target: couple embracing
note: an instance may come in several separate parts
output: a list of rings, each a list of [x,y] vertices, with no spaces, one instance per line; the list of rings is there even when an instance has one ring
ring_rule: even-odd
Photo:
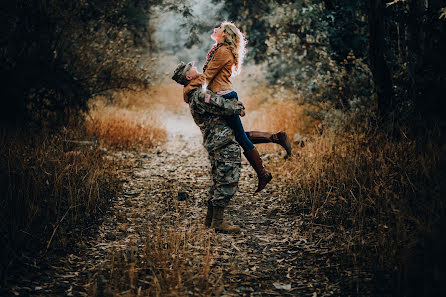
[[[206,226],[221,232],[239,232],[240,228],[223,219],[225,208],[237,190],[240,176],[241,162],[240,146],[245,156],[257,174],[258,180],[257,192],[262,190],[272,179],[271,173],[265,169],[259,154],[254,144],[259,143],[276,143],[282,146],[287,152],[287,156],[291,156],[291,146],[285,132],[281,131],[275,134],[255,131],[245,132],[240,119],[245,115],[244,107],[233,88],[230,77],[240,73],[245,52],[245,38],[242,32],[231,22],[223,22],[219,27],[215,28],[211,36],[216,42],[207,55],[202,74],[198,71],[191,61],[186,64],[182,62],[176,67],[172,79],[184,86],[183,92],[184,101],[188,103],[194,120],[201,130],[203,137],[203,144],[207,150],[211,166],[212,183],[209,192],[207,202]]]

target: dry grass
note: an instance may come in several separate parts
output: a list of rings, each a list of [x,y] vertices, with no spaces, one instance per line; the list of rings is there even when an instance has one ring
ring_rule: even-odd
[[[80,236],[83,228],[73,228],[73,226],[84,226],[99,214],[117,190],[119,185],[115,171],[115,163],[104,159],[102,152],[95,147],[89,145],[69,148],[74,144],[64,141],[75,139],[80,136],[78,128],[76,134],[72,133],[33,135],[10,135],[2,134],[0,161],[1,171],[0,178],[2,199],[0,208],[2,252],[2,272],[7,272],[10,265],[20,258],[21,252],[28,251],[33,253],[52,248],[65,248]]]
[[[167,79],[152,89],[151,93],[149,94],[150,100],[154,106],[155,109],[160,110],[167,110],[175,113],[188,112],[188,105],[183,101],[182,94],[183,86],[175,82],[169,78]]]
[[[288,99],[280,100],[282,99],[271,98],[266,101],[263,101],[264,95],[254,95],[246,98],[246,100],[242,99],[246,106],[247,114],[243,120],[246,122],[247,130],[264,130],[269,131],[286,130],[292,135],[296,133],[306,133],[309,128],[308,124],[309,120],[304,114],[304,107],[295,103],[295,101]],[[268,91],[265,90],[265,92],[261,91],[259,93],[263,94]]]
[[[152,85],[149,89],[145,89],[140,91],[133,91],[127,90],[117,91],[112,94],[112,98],[108,98],[108,102],[104,97],[100,96],[92,101],[92,105],[100,108],[105,105],[110,106],[114,106],[123,109],[135,111],[141,110],[162,112],[164,111],[177,112],[188,110],[188,106],[184,102],[181,96],[183,87],[169,78],[167,78],[156,85]]]
[[[146,91],[138,92],[125,91],[127,92],[118,92],[113,95],[114,98],[113,103],[108,103],[105,97],[98,97],[93,102],[86,125],[88,135],[97,137],[100,143],[103,145],[124,149],[129,148],[147,148],[159,145],[166,138],[166,132],[160,117],[160,114],[164,111],[161,104],[158,104],[156,100],[152,100],[158,94],[152,95]]]
[[[129,148],[152,147],[157,145],[165,139],[166,133],[159,118],[154,114],[147,111],[134,111],[111,106],[105,107],[99,110],[94,110],[90,112],[91,118],[87,123],[87,133],[91,136],[96,136],[101,144],[118,148]]]
[[[309,230],[310,237],[316,236],[320,225],[332,226],[335,231],[338,246],[346,255],[344,261],[354,266],[357,272],[365,269],[373,272],[383,270],[389,275],[393,275],[399,284],[410,284],[409,274],[433,269],[425,263],[414,269],[415,255],[434,253],[433,257],[444,258],[439,253],[426,247],[425,237],[433,236],[445,215],[446,205],[440,194],[441,178],[445,174],[439,163],[441,153],[438,147],[427,148],[407,138],[393,139],[380,132],[372,134],[352,134],[340,135],[326,134],[314,137],[291,161],[281,165],[281,171],[291,189],[289,198],[296,211],[311,215],[312,226]],[[439,240],[437,244],[446,248],[444,240]],[[446,227],[443,222],[442,229]]]
[[[188,224],[177,207],[176,216],[169,221],[148,222],[147,229],[146,241],[139,250],[136,245],[123,250],[111,252],[102,270],[95,274],[93,283],[89,289],[89,296],[102,296],[106,294],[115,294],[129,296],[219,296],[223,289],[221,281],[222,273],[220,269],[211,267],[214,263],[214,253],[211,243],[212,235],[203,225],[201,221],[193,221]],[[107,287],[103,286],[103,280],[107,280]]]
[[[290,94],[280,94],[280,96],[274,95],[271,90],[264,88],[257,88],[258,92],[239,99],[245,104],[247,114],[242,119],[245,131],[262,131],[274,133],[281,130],[286,131],[292,142],[294,134],[307,135],[313,132],[318,122],[308,116],[306,112],[310,107],[306,105],[299,105],[292,98]],[[279,146],[272,144],[262,144],[257,147],[262,153],[269,152],[276,152],[282,150]]]
[[[437,140],[442,138],[440,130],[424,140],[410,139],[401,131],[401,137],[397,139],[377,130],[363,129],[361,134],[351,132],[337,133],[316,131],[315,127],[318,123],[305,117],[305,107],[285,99],[269,99],[268,91],[264,90],[240,100],[245,101],[248,111],[244,121],[245,129],[271,131],[286,130],[289,135],[299,133],[309,137],[304,148],[294,146],[294,156],[290,161],[266,162],[266,167],[290,185],[289,201],[295,212],[310,215],[312,228],[308,229],[309,237],[319,237],[320,226],[328,226],[334,233],[337,247],[344,253],[343,264],[351,265],[358,274],[366,269],[370,272],[383,271],[382,277],[400,294],[405,294],[405,286],[414,288],[409,279],[418,273],[427,273],[434,283],[442,269],[432,259],[446,260],[440,251],[446,247],[446,241],[439,235],[446,231],[445,215],[446,206],[441,189],[445,174],[441,161],[444,156]],[[271,145],[257,145],[261,152],[281,151],[280,146]],[[351,129],[356,122],[347,121]],[[356,123],[364,128],[364,123]]]
[[[446,224],[442,223],[446,208],[441,192],[441,183],[444,178],[444,170],[441,166],[441,149],[433,142],[421,143],[407,137],[393,138],[375,129],[361,134],[349,132],[335,134],[331,132],[315,133],[318,122],[309,119],[304,111],[307,106],[299,105],[285,96],[275,97],[267,90],[257,89],[255,95],[240,98],[247,108],[247,115],[243,120],[246,130],[274,131],[285,130],[292,137],[296,132],[309,138],[304,148],[294,147],[295,155],[290,161],[266,162],[266,166],[289,185],[289,202],[293,211],[311,216],[311,223],[307,233],[310,238],[319,237],[320,226],[327,226],[334,234],[334,244],[341,258],[342,265],[353,267],[352,278],[359,278],[362,270],[373,274],[382,271],[387,283],[392,282],[391,286],[408,284],[415,271],[427,271],[434,278],[435,269],[417,261],[420,254],[435,253],[430,259],[444,259],[437,250],[430,248],[428,243],[434,242],[445,248],[444,240],[435,240],[440,238]],[[130,296],[147,295],[151,296],[218,295],[219,285],[219,271],[209,271],[213,256],[209,235],[203,232],[200,221],[185,227],[185,220],[176,220],[168,224],[160,222],[146,227],[150,231],[143,248],[133,252],[121,251],[113,253],[106,268],[98,273],[96,282],[91,288],[91,295],[101,295],[105,288],[101,288],[101,278],[110,280],[110,291]],[[261,152],[282,150],[276,145],[262,145],[258,147]],[[174,109],[182,106],[172,99]],[[404,293],[404,287],[395,290]]]

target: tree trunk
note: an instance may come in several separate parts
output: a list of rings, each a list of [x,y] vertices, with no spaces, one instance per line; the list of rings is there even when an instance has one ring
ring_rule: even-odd
[[[424,72],[422,67],[423,63],[424,41],[425,41],[423,29],[423,22],[424,8],[423,1],[417,0],[410,0],[408,3],[409,10],[408,17],[408,45],[409,49],[408,66],[411,79],[410,92],[410,96],[413,102],[417,105],[420,95],[420,87],[424,85],[423,78],[423,74],[419,72]]]
[[[388,118],[393,108],[392,96],[392,78],[390,74],[389,69],[385,60],[384,50],[385,46],[384,37],[383,6],[383,0],[369,0],[369,53],[370,65],[374,80],[377,94],[377,105],[379,114],[382,120]]]

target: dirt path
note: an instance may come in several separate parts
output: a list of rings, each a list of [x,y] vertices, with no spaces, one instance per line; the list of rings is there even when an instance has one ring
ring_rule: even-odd
[[[185,220],[200,220],[204,215],[203,203],[210,182],[208,158],[201,144],[201,135],[189,113],[180,115],[172,114],[164,118],[168,135],[167,144],[148,153],[138,152],[115,152],[109,157],[129,160],[135,165],[122,169],[121,173],[125,181],[124,190],[111,207],[100,225],[97,233],[75,248],[76,252],[50,264],[42,272],[40,279],[29,281],[27,294],[38,296],[88,296],[87,285],[93,273],[102,267],[111,249],[125,250],[143,247],[152,224],[173,214],[179,206],[186,213]],[[270,185],[259,194],[253,194],[256,184],[254,172],[248,165],[244,159],[239,191],[230,204],[227,217],[243,228],[239,235],[217,234],[210,232],[213,258],[211,269],[217,267],[221,273],[221,296],[322,296],[339,295],[341,289],[338,265],[330,258],[329,237],[312,240],[306,237],[308,222],[303,215],[290,214],[287,205],[282,199],[287,190],[277,173]],[[183,202],[177,199],[177,192],[187,193]],[[14,292],[23,295],[23,288],[15,288]]]

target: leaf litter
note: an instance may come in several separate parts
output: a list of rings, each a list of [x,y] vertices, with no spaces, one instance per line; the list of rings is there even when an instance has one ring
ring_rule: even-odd
[[[13,295],[47,296],[66,295],[71,296],[114,295],[142,296],[146,295],[215,296],[337,296],[342,292],[347,274],[343,269],[337,251],[342,249],[333,242],[334,234],[329,226],[321,226],[318,234],[308,237],[311,222],[306,214],[291,214],[286,203],[287,187],[277,174],[265,190],[257,194],[253,193],[257,182],[253,170],[243,158],[239,190],[227,209],[227,217],[242,228],[241,234],[221,234],[205,228],[202,223],[205,212],[205,201],[210,183],[209,165],[199,132],[188,136],[170,133],[166,145],[144,152],[108,151],[109,157],[125,160],[127,165],[119,171],[124,182],[124,191],[116,199],[99,224],[97,232],[75,246],[72,253],[42,261],[42,267],[21,278],[20,285],[9,288]],[[172,268],[184,269],[176,275],[182,287],[169,288],[168,281],[173,281],[171,273]],[[281,157],[272,155],[267,162],[282,162]],[[183,116],[185,121],[184,125],[194,125],[191,118]],[[117,263],[126,267],[121,272]],[[154,257],[161,262],[153,262]]]

